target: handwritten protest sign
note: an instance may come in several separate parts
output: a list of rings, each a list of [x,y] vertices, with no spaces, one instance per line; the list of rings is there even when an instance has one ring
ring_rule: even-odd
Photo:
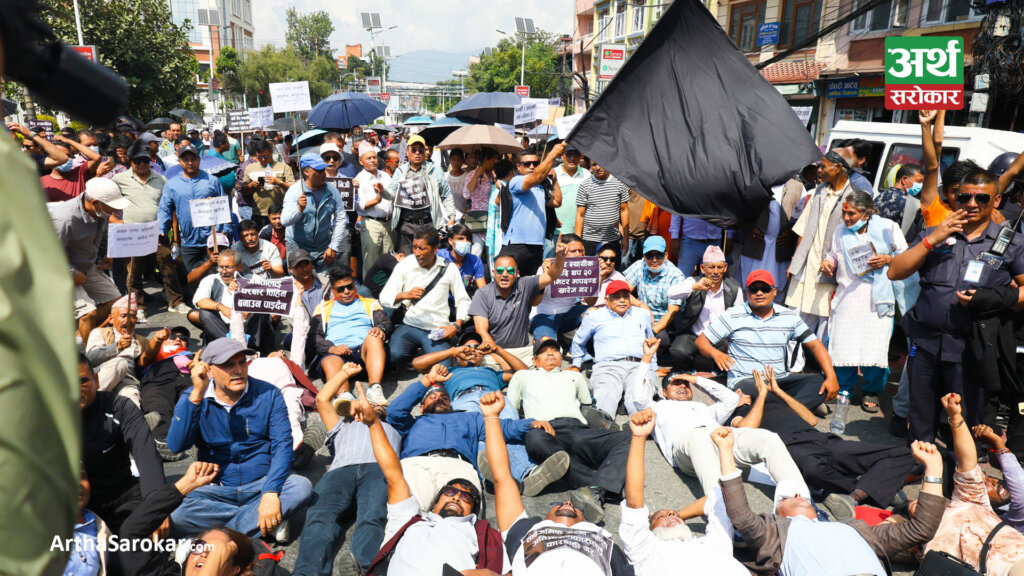
[[[273,107],[262,107],[258,108],[248,108],[249,120],[249,126],[252,128],[261,128],[272,125],[274,121],[273,116]]]
[[[531,103],[529,104],[524,104],[514,107],[514,125],[521,125],[535,121],[535,105]]]
[[[159,220],[154,222],[131,224],[110,224],[108,227],[107,258],[123,258],[149,255],[157,251],[159,233],[160,235]]]
[[[273,112],[280,113],[312,110],[308,81],[291,82],[269,83],[269,90],[271,94]]]
[[[556,120],[557,137],[564,140],[569,134],[582,117],[582,113],[569,116],[563,117]]]
[[[246,313],[273,314],[285,316],[291,316],[294,290],[294,282],[292,277],[268,280],[262,279],[246,279],[242,277],[237,277],[238,289],[234,294],[233,309],[238,312]]]
[[[353,179],[341,177],[326,177],[327,183],[334,186],[338,191],[346,211],[350,212],[355,211],[355,188]]]
[[[430,207],[430,200],[427,190],[427,185],[424,179],[420,177],[415,177],[400,181],[399,192],[395,200],[395,206],[405,209],[422,209]]]
[[[231,222],[231,213],[229,199],[226,195],[200,199],[194,199],[189,201],[190,212],[193,227],[208,227]]]
[[[549,113],[549,103],[547,98],[523,98],[521,104],[526,105],[533,104],[534,108],[534,117],[530,120],[546,120]]]
[[[241,132],[251,130],[250,121],[250,115],[247,109],[242,110],[231,110],[227,112],[227,130],[230,132]]]
[[[600,269],[597,257],[572,257],[566,258],[562,275],[551,285],[551,297],[584,298],[597,296],[600,288]]]

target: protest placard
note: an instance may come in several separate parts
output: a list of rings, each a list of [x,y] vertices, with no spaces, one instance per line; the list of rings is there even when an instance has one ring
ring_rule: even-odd
[[[420,177],[414,177],[400,181],[398,193],[395,200],[394,205],[400,208],[418,210],[430,207],[430,199],[427,192],[427,185],[424,179]]]
[[[149,255],[157,252],[159,233],[160,235],[159,220],[147,223],[125,224],[112,223],[108,225],[107,258],[123,258]]]
[[[542,121],[547,119],[549,112],[549,102],[547,98],[523,98],[521,102],[523,105],[530,104],[534,104],[534,118],[531,120],[540,120]]]
[[[249,120],[249,126],[252,128],[263,128],[273,124],[273,107],[262,107],[258,108],[248,108]]]
[[[556,127],[558,138],[563,139],[564,140],[582,117],[582,113],[569,116],[563,117],[556,120]]]
[[[280,113],[302,111],[308,111],[312,108],[311,104],[308,81],[300,81],[296,82],[291,82],[269,83],[269,90],[271,94],[273,112]]]
[[[355,187],[353,179],[341,177],[326,177],[327,183],[334,186],[338,191],[346,211],[350,212],[355,211]]]
[[[562,273],[551,286],[551,296],[558,298],[566,297],[573,298],[584,298],[597,296],[601,285],[599,262],[597,256],[587,257],[574,257],[566,258],[564,268]]]
[[[519,106],[514,107],[514,125],[521,125],[535,121],[535,106],[531,103],[529,104],[522,104]]]
[[[250,122],[250,117],[249,112],[246,108],[241,110],[229,110],[227,113],[227,131],[237,133],[247,131],[251,129],[249,122]]]
[[[248,279],[238,276],[236,280],[239,288],[234,292],[233,311],[245,313],[272,314],[286,316],[291,316],[294,288],[294,280],[289,277],[269,280],[255,279]]]
[[[231,213],[229,199],[226,195],[207,198],[189,200],[190,213],[193,227],[208,227],[231,222]]]
[[[52,141],[54,135],[52,122],[48,120],[29,120],[27,124],[28,129],[34,132],[39,130],[43,130],[47,139],[48,140]]]

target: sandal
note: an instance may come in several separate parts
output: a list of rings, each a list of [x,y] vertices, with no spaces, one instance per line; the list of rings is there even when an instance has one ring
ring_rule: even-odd
[[[862,410],[867,413],[878,413],[880,408],[879,403],[879,396],[866,394],[862,397],[861,406]]]

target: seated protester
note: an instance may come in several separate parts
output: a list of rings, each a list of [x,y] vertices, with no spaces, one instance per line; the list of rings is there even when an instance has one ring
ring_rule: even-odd
[[[207,487],[217,478],[220,468],[217,464],[206,462],[193,462],[183,476],[173,484],[167,484],[147,497],[125,522],[119,541],[132,543],[119,551],[125,574],[137,576],[205,576],[209,574],[226,574],[245,575],[256,558],[250,538],[230,528],[209,528],[198,534],[183,566],[157,547],[141,542],[148,539],[162,520],[181,506],[188,495],[201,488]]]
[[[511,473],[507,450],[498,415],[503,410],[505,402],[501,392],[491,392],[482,397],[480,406],[485,418],[487,456],[493,467],[497,520],[511,564],[511,574],[515,576],[563,574],[578,576],[631,576],[634,572],[622,550],[616,545],[609,533],[585,518],[584,512],[572,502],[553,502],[545,518],[527,517],[518,486]]]
[[[270,243],[276,247],[283,263],[286,259],[287,254],[286,239],[286,229],[281,220],[283,209],[282,205],[278,204],[272,204],[268,210],[268,224],[263,227],[259,232],[259,238]]]
[[[971,429],[976,438],[989,445],[998,460],[998,467],[1004,478],[1000,481],[990,477],[986,478],[987,494],[993,506],[999,509],[1008,504],[1008,510],[999,516],[1018,531],[1024,532],[1024,477],[1024,471],[1019,460],[1015,456],[1007,447],[1001,436],[985,425],[979,425]]]
[[[193,305],[197,308],[188,314],[189,321],[203,330],[203,337],[207,343],[229,336],[229,326],[232,320],[234,300],[234,292],[239,288],[236,278],[240,258],[235,250],[227,249],[220,252],[218,258],[218,274],[207,276],[201,280],[193,298]],[[266,314],[248,314],[244,321],[244,330],[252,345],[262,353],[269,353],[273,345],[274,335],[270,316]]]
[[[666,243],[663,237],[655,235],[649,237],[644,241],[643,248],[644,259],[629,266],[623,274],[631,287],[635,289],[637,298],[647,306],[654,315],[653,331],[656,336],[663,341],[662,355],[667,360],[672,339],[674,335],[673,321],[680,308],[681,301],[668,295],[669,289],[684,281],[686,276],[676,265],[666,259]]]
[[[384,533],[384,543],[364,575],[371,576],[418,574],[441,574],[446,564],[457,571],[490,570],[494,573],[507,573],[508,569],[501,543],[501,535],[490,526],[485,518],[477,516],[481,513],[482,497],[477,482],[467,477],[456,477],[444,483],[427,503],[427,512],[421,513],[422,502],[413,494],[403,470],[404,466],[393,447],[375,410],[360,389],[360,399],[353,407],[356,418],[368,428],[374,454],[387,483],[387,522]],[[394,410],[398,400],[389,408]]]
[[[110,542],[113,535],[110,529],[102,519],[86,507],[90,500],[91,490],[87,472],[82,468],[79,485],[78,506],[78,515],[74,527],[74,544],[67,564],[64,570],[64,574],[79,576],[106,576],[109,559],[109,553],[104,543]]]
[[[974,569],[991,576],[1001,576],[1020,573],[1024,566],[1024,534],[1007,526],[1000,526],[1002,520],[993,509],[988,497],[987,478],[978,463],[975,441],[962,413],[962,400],[960,394],[947,394],[941,398],[941,403],[948,416],[956,459],[956,470],[953,476],[953,489],[950,503],[943,513],[935,537],[924,547],[925,554],[933,550],[948,554],[969,564]],[[981,557],[982,544],[988,542],[991,531],[1001,528],[989,543],[987,556]],[[915,519],[922,515],[923,495],[911,517]],[[926,471],[925,481],[936,474]],[[941,476],[934,481],[941,482]]]
[[[648,436],[655,430],[656,423],[676,416],[665,414],[657,418],[657,411],[649,408],[632,414],[629,424],[632,436],[626,473],[625,500],[619,532],[626,554],[640,576],[652,576],[676,573],[681,566],[686,566],[686,571],[695,574],[724,574],[732,576],[749,576],[749,571],[733,557],[733,528],[726,511],[721,491],[717,485],[706,490],[707,496],[701,509],[708,519],[704,537],[696,538],[677,511],[669,509],[663,509],[650,514],[644,500],[644,454]],[[700,428],[701,433],[707,435],[707,428]]]
[[[550,267],[533,276],[519,276],[516,257],[509,253],[502,253],[495,259],[494,282],[480,289],[473,299],[469,312],[472,317],[477,332],[481,335],[483,343],[504,348],[521,359],[530,358],[532,354],[529,329],[531,307],[537,297],[541,297],[544,289],[551,285],[562,273],[566,252],[566,245],[559,239],[556,248],[556,258]]]
[[[694,369],[695,360],[700,359],[709,364],[704,369],[713,369],[713,364],[701,358],[696,346],[696,340],[709,324],[729,309],[743,304],[743,291],[738,283],[727,276],[728,268],[725,255],[718,246],[709,246],[703,255],[703,262],[700,267],[703,276],[688,278],[668,290],[669,298],[685,300],[681,317],[677,325],[683,333],[673,339],[671,356],[674,367],[684,370]],[[723,340],[717,347],[720,351],[725,351],[726,344]]]
[[[479,257],[470,253],[472,246],[470,239],[472,234],[464,224],[455,224],[449,231],[448,241],[451,247],[438,250],[438,256],[456,265],[459,270],[468,294],[472,296],[476,291],[486,285],[483,263]]]
[[[345,364],[339,372],[325,383],[316,398],[317,411],[328,431],[327,446],[332,460],[327,471],[314,487],[316,497],[306,513],[306,520],[299,542],[299,551],[293,572],[297,576],[308,575],[331,576],[336,552],[344,537],[340,519],[355,507],[355,528],[348,553],[350,565],[357,565],[360,571],[367,570],[381,547],[387,515],[387,484],[373,452],[370,430],[363,423],[340,417],[332,404],[341,386],[363,370],[359,365],[350,362]],[[401,435],[386,422],[382,427],[387,442],[394,453],[401,450]],[[373,404],[372,409],[378,419],[385,416],[386,408]]]
[[[580,406],[592,402],[585,377],[578,372],[561,370],[562,350],[556,339],[545,339],[534,344],[534,369],[518,372],[509,383],[508,396],[511,405],[528,417],[550,422],[553,434],[531,431],[527,433],[525,442],[528,455],[534,462],[543,462],[562,451],[569,454],[568,483],[575,489],[571,495],[572,503],[581,508],[588,521],[600,522],[603,517],[603,506],[607,495],[620,495],[625,481],[625,464],[629,442],[629,434],[613,430],[588,427]]]
[[[608,284],[614,281],[619,280],[626,282],[626,278],[617,269],[620,262],[620,248],[614,243],[607,243],[602,245],[598,249],[597,254],[599,265],[601,285],[597,296],[583,299],[582,301],[585,305],[593,307],[598,307],[606,305],[605,300],[605,294]],[[633,305],[637,305],[640,300],[636,300]]]
[[[651,402],[650,386],[642,382],[632,387],[636,394],[635,403],[638,408],[649,408],[659,416],[654,431],[655,438],[666,459],[685,473],[698,478],[707,497],[716,490],[719,474],[716,447],[711,441],[709,432],[720,426],[727,426],[741,398],[737,393],[712,380],[674,370],[661,380],[663,400]],[[787,481],[801,487],[802,493],[808,493],[803,477],[779,436],[768,430],[737,427],[734,431],[734,455],[742,465],[748,467],[763,461],[776,484]],[[661,341],[652,341],[653,345],[645,343],[643,360],[634,373],[633,378],[642,379],[649,375],[642,362],[652,360]],[[710,406],[693,399],[692,385],[697,386],[714,401]],[[761,412],[767,395],[762,393],[754,405],[755,416]],[[754,376],[759,390],[766,391],[761,372],[755,371]]]
[[[871,574],[882,576],[893,573],[888,558],[906,549],[925,543],[935,535],[944,509],[948,501],[942,497],[941,482],[926,481],[922,486],[917,515],[908,523],[871,526],[860,520],[853,519],[831,522],[820,522],[812,504],[801,496],[781,499],[777,498],[774,512],[757,515],[749,507],[741,475],[733,460],[732,429],[719,428],[711,434],[721,460],[722,492],[729,518],[749,549],[754,551],[756,560],[746,566],[756,573],[789,576],[812,574],[825,576],[857,574]],[[924,465],[926,478],[937,479],[942,476],[942,457],[934,445],[915,441],[912,446],[914,459]]]
[[[238,225],[238,233],[240,240],[231,247],[239,256],[241,261],[238,267],[239,274],[248,279],[268,280],[274,278],[278,278],[284,275],[284,266],[278,250],[271,242],[259,238],[258,226],[251,220],[243,220]]]
[[[652,326],[652,316],[649,310],[632,305],[629,283],[620,281],[610,282],[606,290],[606,306],[589,311],[585,316],[573,339],[571,350],[572,358],[572,370],[579,371],[586,353],[585,345],[593,339],[594,363],[590,384],[594,397],[595,408],[601,411],[607,420],[614,421],[618,406],[625,390],[627,400],[635,397],[629,386],[636,382],[631,376],[641,361],[645,341],[656,336]],[[636,409],[635,405],[627,401],[626,406],[627,413],[632,414]],[[655,361],[645,365],[653,372],[658,365]],[[655,382],[655,376],[651,376],[647,382]]]
[[[141,408],[149,425],[159,454],[164,461],[178,461],[188,456],[184,453],[176,454],[167,449],[166,437],[172,421],[175,404],[184,392],[192,386],[189,365],[193,356],[188,350],[189,331],[183,327],[171,328],[171,334],[161,345],[154,362],[144,369],[140,385]]]
[[[194,535],[214,524],[225,526],[251,536],[273,536],[280,541],[286,539],[287,524],[281,523],[310,500],[312,488],[308,479],[288,473],[293,457],[292,439],[283,396],[274,385],[248,377],[248,357],[257,353],[230,338],[221,338],[213,341],[197,354],[191,365],[192,390],[178,400],[167,439],[168,448],[174,452],[181,452],[196,444],[199,459],[218,464],[221,468],[216,485],[206,486],[190,494],[171,516],[172,529],[179,535]],[[234,424],[245,421],[244,427]]]
[[[746,277],[747,304],[730,308],[708,325],[696,341],[697,348],[704,356],[712,358],[719,369],[728,372],[728,386],[754,397],[756,390],[752,372],[763,367],[772,367],[778,383],[786,392],[811,410],[836,396],[839,386],[827,350],[796,312],[774,303],[777,291],[772,275],[765,270],[755,270]],[[814,374],[792,374],[787,372],[787,352],[790,341],[799,342],[814,355],[825,376]],[[771,414],[781,402],[772,396],[766,402],[765,414]],[[715,347],[722,341],[728,341],[728,353],[720,351]]]
[[[85,352],[92,366],[96,367],[100,390],[129,398],[137,407],[141,407],[139,384],[135,368],[144,369],[154,362],[162,345],[170,336],[170,331],[166,328],[156,332],[150,340],[135,333],[137,307],[134,297],[126,295],[114,302],[109,317],[110,325],[92,330],[85,348]]]
[[[306,355],[312,316],[320,304],[332,296],[326,281],[322,282],[319,274],[315,273],[312,257],[306,250],[300,248],[289,251],[287,260],[290,273],[294,281],[295,289],[291,322],[293,331],[285,337],[284,346],[290,346],[290,359],[303,370],[307,370],[307,360],[314,360]]]
[[[118,533],[123,522],[145,497],[160,488],[165,480],[162,464],[146,422],[138,408],[126,398],[107,392],[98,392],[98,379],[85,356],[80,354],[77,367],[80,384],[79,406],[82,412],[82,468],[91,480],[91,510],[106,521],[113,532]],[[135,461],[138,471],[138,479],[133,475],[131,458]]]
[[[380,294],[380,303],[386,308],[403,308],[403,318],[392,336],[390,343],[390,355],[393,363],[400,366],[420,349],[427,353],[450,348],[450,340],[456,336],[469,316],[470,301],[459,272],[456,267],[437,255],[440,240],[437,230],[428,224],[416,228],[413,237],[413,258],[404,258],[396,266]],[[454,323],[450,319],[449,296],[453,297],[456,311]]]
[[[331,269],[329,275],[332,299],[322,301],[313,313],[310,331],[314,336],[307,343],[307,355],[310,359],[319,358],[319,367],[325,379],[332,379],[341,369],[344,363],[353,362],[364,366],[370,383],[368,395],[374,404],[386,406],[388,402],[381,387],[386,358],[385,343],[392,330],[391,321],[377,300],[357,295],[354,273],[348,265],[338,264]],[[341,394],[336,402],[340,416],[347,416],[354,397],[346,382],[341,384]]]
[[[476,490],[481,490],[479,471],[475,465],[479,442],[484,432],[484,421],[479,412],[452,412],[450,396],[442,386],[452,376],[447,368],[438,364],[417,383],[410,384],[389,406],[387,421],[403,435],[402,460],[405,477],[422,510],[430,510],[433,496],[451,480],[461,478],[469,481]],[[502,420],[502,428],[509,439],[521,443],[530,429],[541,429],[553,434],[550,424],[540,420],[527,419],[523,420]],[[420,405],[422,415],[415,419],[411,413],[416,404]],[[546,458],[534,459],[543,462]]]
[[[766,366],[764,389],[757,390],[751,404],[739,407],[733,414],[732,426],[739,428],[762,428],[778,434],[807,484],[812,490],[826,494],[823,504],[837,519],[853,518],[856,505],[868,504],[883,508],[890,505],[915,467],[907,446],[877,444],[853,440],[845,440],[835,434],[822,432],[815,428],[818,420],[809,409],[786,391]],[[760,401],[763,395],[768,395],[767,401]]]
[[[574,297],[563,297],[555,298],[551,296],[551,285],[544,288],[543,295],[535,298],[533,302],[534,306],[530,323],[530,331],[535,341],[540,341],[543,337],[556,338],[561,334],[571,332],[579,326],[587,306]],[[566,258],[586,256],[583,241],[574,234],[561,234],[562,241],[566,246]],[[547,258],[538,272],[538,276],[544,273],[550,274],[554,261]]]
[[[227,235],[219,232],[218,233],[209,235],[206,242],[207,258],[187,273],[187,283],[188,287],[193,294],[199,282],[204,278],[217,272],[219,254],[230,247],[231,243]]]
[[[480,335],[475,332],[467,332],[460,339],[458,347],[417,357],[413,362],[413,368],[422,373],[428,373],[434,365],[441,364],[449,368],[449,378],[443,384],[451,400],[452,410],[456,412],[479,412],[479,399],[488,392],[501,391],[517,372],[528,368],[519,358],[500,347],[493,348],[483,343]],[[536,496],[548,485],[562,477],[568,468],[569,454],[561,452],[551,455],[538,466],[530,459],[525,448],[522,444],[511,444],[509,448],[509,457],[513,464],[512,474],[520,484],[525,495]],[[485,478],[491,479],[489,466],[486,460],[484,447],[481,442],[477,458],[477,464]],[[519,413],[509,405],[501,412],[501,419],[519,420]],[[502,371],[485,366],[483,361],[485,356],[491,356],[493,361]]]

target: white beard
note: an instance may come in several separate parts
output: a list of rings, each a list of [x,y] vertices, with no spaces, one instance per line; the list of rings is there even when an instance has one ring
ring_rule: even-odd
[[[694,537],[692,533],[685,523],[683,523],[676,526],[669,527],[663,526],[652,529],[652,533],[660,540],[665,541],[679,540],[686,541]]]

